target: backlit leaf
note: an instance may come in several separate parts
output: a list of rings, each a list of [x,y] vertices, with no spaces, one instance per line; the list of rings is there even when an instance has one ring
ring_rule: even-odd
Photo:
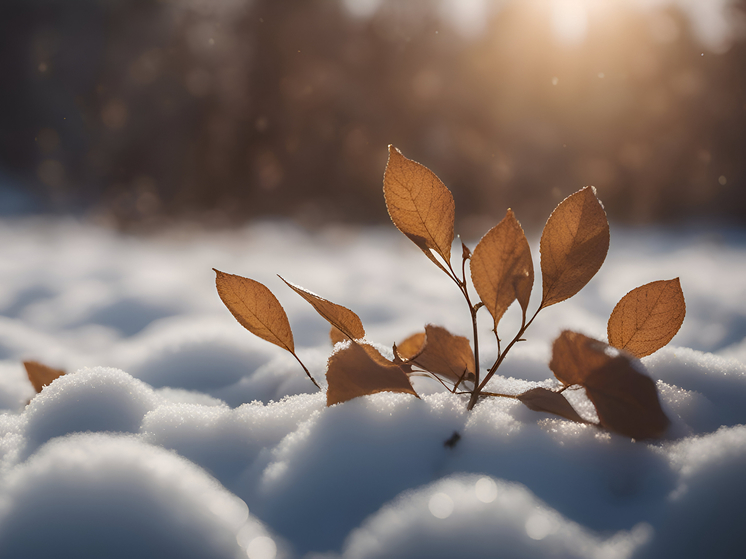
[[[425,370],[457,383],[460,379],[473,381],[475,369],[474,356],[469,340],[465,337],[452,334],[444,328],[433,325],[426,325],[425,342],[418,354],[410,358],[410,362]]]
[[[657,438],[663,435],[670,422],[661,408],[655,383],[651,378],[637,370],[626,356],[612,349],[608,345],[578,333],[564,331],[554,344],[550,368],[558,379],[565,384],[577,384],[585,388],[587,396],[595,406],[601,425],[605,428],[635,439]]]
[[[65,374],[65,370],[55,369],[47,366],[35,361],[24,361],[23,364],[26,370],[29,379],[37,393],[41,392],[42,388],[52,383],[57,378]]]
[[[551,413],[579,423],[589,423],[580,416],[566,399],[563,394],[540,387],[536,387],[516,397],[530,409],[534,411]]]
[[[625,356],[619,355],[600,368],[592,372],[588,377],[585,384],[586,394],[596,408],[601,425],[610,430],[635,439],[657,438],[663,435],[668,427],[669,421],[661,407],[655,382],[649,377],[636,370]]]
[[[411,385],[408,377],[399,366],[387,360],[370,345],[364,346],[352,341],[347,346],[333,353],[329,359],[326,376],[328,384],[327,401],[328,406],[347,401],[357,397],[385,391],[407,393],[418,397]]]
[[[584,384],[588,375],[594,370],[608,363],[609,357],[605,352],[606,344],[579,333],[565,330],[554,342],[552,349],[552,357],[549,366],[557,379],[565,385]]]
[[[670,342],[682,325],[687,310],[679,279],[666,280],[646,284],[631,291],[621,299],[614,309],[608,321],[608,337],[610,345],[624,350],[639,358],[650,355]]]
[[[540,243],[543,290],[542,308],[572,297],[585,286],[596,273],[604,262],[609,246],[609,227],[605,212],[597,198],[593,187],[586,187],[563,200],[550,216],[544,228]]]
[[[259,282],[243,277],[214,270],[216,274],[216,284],[219,296],[228,309],[242,326],[257,336],[289,351],[294,354],[294,343],[292,333],[287,316],[282,306],[269,289]]]
[[[332,325],[329,334],[332,345],[336,345],[337,343],[345,341],[351,338],[342,333],[339,329]]]
[[[420,332],[410,336],[403,341],[396,345],[396,353],[403,359],[409,360],[413,358],[421,352],[425,343],[425,332]]]
[[[445,267],[436,259],[432,251],[441,256],[446,263],[450,263],[451,247],[454,237],[455,204],[451,193],[434,173],[422,165],[406,158],[394,146],[389,146],[389,157],[384,176],[384,197],[389,214],[395,226],[411,240],[437,265],[445,271]]]
[[[340,332],[350,339],[359,339],[365,337],[365,330],[359,317],[352,311],[342,306],[327,300],[297,285],[290,283],[280,276],[280,278],[292,289],[313,306],[316,311],[333,326],[337,328]]]
[[[480,241],[471,256],[470,267],[473,284],[483,303],[493,317],[495,329],[503,314],[516,298],[524,311],[528,305],[534,278],[533,267],[529,246],[522,228],[510,208],[501,222],[490,230]]]

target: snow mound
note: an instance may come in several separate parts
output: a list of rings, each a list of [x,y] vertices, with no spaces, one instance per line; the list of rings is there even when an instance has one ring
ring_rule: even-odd
[[[79,434],[55,440],[42,447],[33,457],[10,472],[5,478],[0,495],[0,546],[4,558],[71,556],[82,558],[161,558],[166,557],[232,559],[247,556],[236,539],[239,533],[251,533],[256,537],[268,537],[266,532],[254,518],[250,519],[245,503],[222,488],[218,483],[188,461],[169,451],[141,442],[130,436],[99,434]]]
[[[238,231],[197,234],[182,232],[135,239],[66,220],[0,222],[0,493],[0,557],[246,557],[264,559],[492,557],[650,559],[661,557],[742,557],[746,455],[746,282],[746,239],[737,232],[612,231],[612,246],[602,270],[577,297],[545,310],[490,383],[493,390],[511,394],[555,383],[547,366],[552,340],[565,328],[603,339],[608,315],[624,293],[646,282],[680,276],[687,303],[687,319],[672,344],[638,363],[654,379],[671,426],[662,441],[637,441],[531,410],[512,399],[486,399],[467,413],[465,399],[424,378],[414,380],[422,398],[384,392],[327,408],[325,394],[317,391],[292,356],[246,332],[222,305],[215,291],[213,267],[259,280],[275,292],[290,318],[297,352],[322,387],[329,345],[327,323],[276,278],[275,272],[357,312],[365,325],[367,338],[389,354],[393,344],[433,322],[464,336],[472,331],[464,303],[446,277],[395,231],[332,229],[314,234],[275,224],[260,224]],[[20,363],[29,358],[69,371],[35,395]],[[595,412],[582,390],[565,392],[580,414],[592,419]],[[486,367],[496,350],[487,319],[480,354]],[[511,307],[500,324],[508,334],[520,324],[519,312]]]
[[[625,559],[651,539],[652,531],[649,525],[641,523],[628,532],[622,531],[604,539],[563,517],[540,501],[525,487],[489,477],[454,475],[419,489],[406,492],[368,519],[362,527],[353,531],[346,542],[341,556],[345,559],[365,559],[397,557],[448,559],[456,557],[485,558],[499,556],[514,559],[531,559],[537,557],[566,557],[596,559]],[[485,525],[493,526],[489,531],[484,529]]]
[[[154,408],[159,401],[152,388],[122,371],[112,368],[96,367],[61,376],[43,389],[38,396],[32,399],[25,412],[26,422],[25,434],[29,443],[29,451],[49,440],[70,433],[92,431],[109,431],[135,433],[139,431],[142,420],[146,413]]]

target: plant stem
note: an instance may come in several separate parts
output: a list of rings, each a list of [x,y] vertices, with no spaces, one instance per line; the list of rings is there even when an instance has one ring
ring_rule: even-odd
[[[475,378],[474,383],[474,390],[476,391],[479,384],[480,375],[479,344],[477,318],[477,313],[478,309],[472,304],[468,291],[468,285],[466,279],[466,271],[465,273],[466,262],[469,257],[470,253],[467,253],[468,249],[462,251],[462,279],[459,281],[449,262],[449,266],[454,280],[464,296],[469,308],[472,323],[473,333]],[[466,248],[462,242],[462,248]]]
[[[309,371],[300,359],[296,354],[295,352],[291,352],[291,353],[295,358],[301,366],[309,378],[313,383],[319,390],[320,391],[322,390],[320,386],[315,380],[312,376]]]
[[[485,377],[481,384],[477,383],[472,393],[472,396],[466,409],[471,411],[476,404],[485,386],[492,377],[505,358],[509,351],[517,341],[521,339],[523,335],[543,307],[543,300],[542,303],[530,320],[526,321],[526,316],[525,309],[523,312],[521,328],[504,350],[498,356],[495,362]]]

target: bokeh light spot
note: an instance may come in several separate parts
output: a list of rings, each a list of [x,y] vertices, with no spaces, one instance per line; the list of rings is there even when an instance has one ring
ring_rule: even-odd
[[[528,517],[525,524],[525,529],[528,536],[534,540],[540,540],[557,531],[556,523],[547,515],[541,512],[537,512]]]
[[[432,515],[440,519],[448,518],[452,514],[454,506],[453,500],[446,493],[439,492],[432,495],[428,503],[428,507]]]
[[[475,492],[478,500],[485,503],[489,503],[495,500],[498,492],[497,487],[494,481],[487,477],[482,477],[475,483]]]
[[[272,538],[265,536],[260,536],[253,539],[249,544],[246,550],[247,556],[251,559],[274,559],[277,552],[276,544]]]

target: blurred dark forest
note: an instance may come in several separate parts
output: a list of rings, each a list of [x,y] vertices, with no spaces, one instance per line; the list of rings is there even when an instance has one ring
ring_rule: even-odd
[[[454,193],[463,233],[482,232],[512,206],[527,227],[541,225],[559,200],[587,184],[595,184],[611,218],[630,223],[712,221],[746,224],[746,44],[737,33],[745,3],[733,1],[727,19],[735,24],[728,37],[708,43],[695,33],[696,20],[669,2],[644,10],[639,2],[578,0],[464,1],[463,6],[485,8],[470,20],[458,12],[458,2],[373,0],[1,0],[0,15],[0,213],[47,212],[93,215],[123,227],[144,227],[186,219],[217,225],[236,224],[258,216],[286,216],[309,226],[335,221],[374,223],[387,219],[380,188],[389,143],[434,170]]]

